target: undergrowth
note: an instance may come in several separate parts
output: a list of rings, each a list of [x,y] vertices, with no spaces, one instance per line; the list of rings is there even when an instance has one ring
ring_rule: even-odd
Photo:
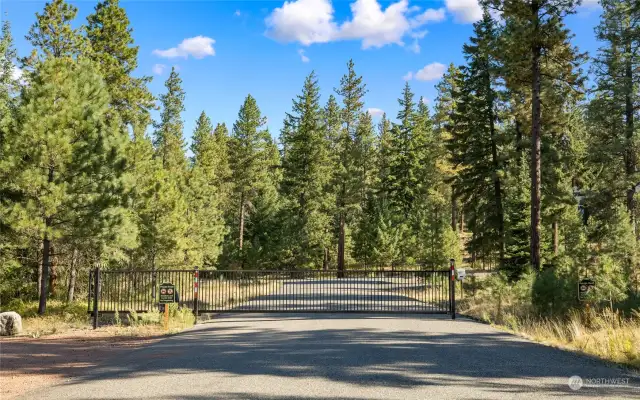
[[[640,371],[640,311],[636,309],[624,310],[609,306],[593,306],[589,308],[584,305],[578,305],[562,313],[544,314],[531,303],[532,279],[526,277],[514,284],[507,283],[501,276],[494,276],[485,281],[481,289],[476,291],[475,296],[470,296],[460,301],[460,312],[537,341],[582,352],[602,359],[631,367]]]

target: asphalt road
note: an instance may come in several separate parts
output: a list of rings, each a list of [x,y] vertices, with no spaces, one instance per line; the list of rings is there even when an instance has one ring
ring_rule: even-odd
[[[281,281],[281,286],[273,292],[255,297],[233,309],[238,310],[262,312],[271,310],[308,312],[319,311],[341,311],[352,312],[356,311],[377,312],[393,311],[398,312],[445,312],[449,310],[448,275],[439,273],[423,279],[410,274],[391,277],[361,277],[306,279],[290,279]]]
[[[55,387],[29,393],[24,399],[185,399],[192,400],[215,399],[257,399],[282,400],[305,399],[421,399],[555,399],[559,398],[622,399],[640,398],[640,378],[592,359],[527,341],[475,322],[463,319],[452,320],[445,316],[350,314],[242,314],[237,313],[217,317],[181,334],[173,336],[87,371],[85,376]],[[616,387],[592,387],[587,379],[618,379]],[[579,375],[587,385],[574,391],[568,386],[569,377]]]

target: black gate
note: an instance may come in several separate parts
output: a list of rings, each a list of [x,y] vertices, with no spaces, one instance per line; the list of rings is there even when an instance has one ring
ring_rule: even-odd
[[[179,297],[179,306],[193,309],[195,314],[226,312],[327,312],[378,313],[415,313],[450,314],[455,318],[455,293],[451,270],[278,270],[274,271],[254,270],[195,270],[121,271],[102,271],[98,269],[91,272],[88,305],[89,312],[144,312],[158,307],[157,287],[162,283],[174,283]]]

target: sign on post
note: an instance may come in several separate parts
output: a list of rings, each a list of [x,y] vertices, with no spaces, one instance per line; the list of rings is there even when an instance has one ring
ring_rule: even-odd
[[[159,288],[159,303],[162,304],[174,303],[176,299],[175,285],[168,283],[162,283]]]
[[[465,269],[457,269],[456,272],[457,272],[457,276],[458,280],[462,280],[466,277],[466,273]]]
[[[593,292],[594,287],[595,289],[595,281],[589,278],[585,278],[580,281],[578,285],[578,297],[580,301],[587,301],[591,299]]]

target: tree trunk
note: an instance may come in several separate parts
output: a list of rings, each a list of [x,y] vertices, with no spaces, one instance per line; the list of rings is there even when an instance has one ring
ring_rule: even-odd
[[[553,243],[553,252],[557,257],[559,250],[559,240],[558,223],[555,219],[552,224],[552,231],[553,239],[552,237]]]
[[[48,276],[50,265],[50,241],[48,238],[48,233],[45,233],[45,236],[43,240],[43,245],[42,278],[40,282],[40,294],[39,303],[38,314],[43,315],[46,310],[46,305],[48,294]],[[46,225],[50,227],[50,220],[48,217],[46,220]]]
[[[534,0],[531,4],[531,8],[533,17],[534,29],[532,36],[533,42],[531,50],[532,52],[532,62],[531,66],[532,78],[532,104],[531,151],[531,235],[530,250],[531,266],[533,270],[540,271],[540,230],[541,208],[541,107],[540,102],[541,79],[540,68],[541,48],[539,34],[539,2]]]
[[[344,277],[345,264],[345,218],[344,213],[345,212],[341,211],[339,217],[339,227],[338,250],[338,261],[337,259],[338,278]]]
[[[73,302],[74,298],[75,285],[77,272],[76,273],[77,255],[77,249],[74,249],[72,255],[69,280],[67,294],[67,302],[69,303]]]
[[[49,276],[49,294],[51,297],[55,297],[56,293],[57,280],[58,276],[58,258],[53,241],[50,245],[51,257],[51,264]]]
[[[636,171],[636,162],[635,151],[633,142],[634,130],[634,110],[633,93],[634,91],[631,39],[627,38],[625,44],[625,52],[627,56],[625,60],[625,118],[626,138],[625,161],[625,172],[629,180],[631,180]],[[627,191],[626,203],[629,214],[632,227],[635,234],[635,181]]]
[[[38,269],[37,274],[38,272],[37,283],[37,293],[39,299],[41,295],[42,282],[43,276],[43,260],[37,260],[38,264]],[[43,244],[44,243],[40,242],[40,254],[43,254]]]

